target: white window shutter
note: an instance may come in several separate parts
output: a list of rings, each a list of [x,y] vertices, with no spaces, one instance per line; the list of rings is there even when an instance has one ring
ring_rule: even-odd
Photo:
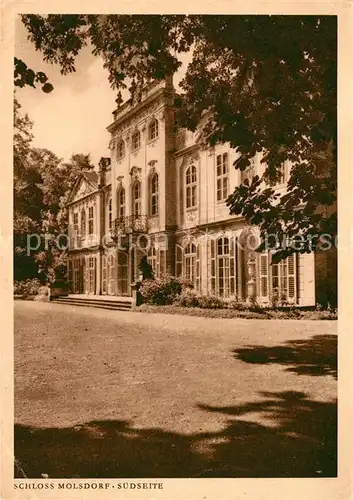
[[[296,303],[297,301],[297,288],[296,284],[297,280],[296,271],[296,255],[292,254],[294,255],[290,255],[287,259],[288,271],[288,302],[292,303]]]
[[[202,245],[198,244],[196,246],[196,289],[197,291],[201,291],[201,246]]]
[[[210,253],[211,273],[210,271],[211,279],[211,292],[212,294],[216,294],[216,244],[215,240],[210,239]]]
[[[268,275],[269,257],[268,253],[264,253],[259,255],[259,281],[260,297],[262,301],[270,299],[269,298],[269,282]]]

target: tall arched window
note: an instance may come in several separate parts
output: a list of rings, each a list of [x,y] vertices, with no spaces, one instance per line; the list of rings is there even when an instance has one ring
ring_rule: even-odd
[[[82,209],[81,212],[81,236],[84,237],[85,237],[86,233],[86,213],[84,209]]]
[[[149,177],[149,215],[152,216],[157,216],[158,214],[158,205],[159,201],[158,192],[158,175],[159,174],[155,173]]]
[[[175,249],[175,275],[176,277],[180,277],[182,276],[183,268],[183,247],[178,244],[176,244]]]
[[[193,284],[197,283],[196,282],[196,248],[195,244],[191,243],[187,244],[184,250],[184,278],[191,282]]]
[[[196,193],[197,185],[197,173],[195,165],[190,165],[185,172],[185,205],[187,209],[191,208],[195,208],[197,205],[197,191]]]
[[[141,138],[139,130],[137,130],[132,134],[131,145],[132,151],[134,151],[140,148],[141,140]]]
[[[125,190],[122,186],[118,191],[117,199],[118,203],[118,218],[122,218],[125,217]]]
[[[120,159],[124,157],[125,153],[125,143],[122,139],[118,141],[117,148],[117,159]]]
[[[112,198],[110,198],[108,204],[108,228],[110,232],[112,228]]]
[[[153,140],[157,138],[158,136],[158,121],[157,119],[153,119],[150,123],[148,127],[148,138],[149,140]]]
[[[216,261],[216,288],[217,292],[220,296],[227,297],[235,293],[235,251],[233,241],[226,237],[221,237],[217,239],[216,250],[216,255],[214,256]],[[211,258],[212,260],[212,253]]]
[[[136,216],[141,215],[141,182],[137,180],[133,183],[132,188],[132,215]]]

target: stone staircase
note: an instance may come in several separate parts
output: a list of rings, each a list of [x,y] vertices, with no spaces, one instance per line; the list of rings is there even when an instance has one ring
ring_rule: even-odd
[[[54,297],[51,299],[51,303],[62,304],[83,307],[89,307],[106,309],[111,310],[127,311],[131,310],[132,306],[132,298],[130,297],[107,296],[97,295],[91,295],[71,294],[73,295]]]

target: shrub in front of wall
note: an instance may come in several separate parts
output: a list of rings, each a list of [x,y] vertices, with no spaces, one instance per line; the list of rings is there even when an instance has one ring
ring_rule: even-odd
[[[224,300],[216,296],[212,295],[203,295],[191,289],[186,288],[182,292],[176,299],[174,303],[177,305],[184,307],[196,307],[204,309],[221,309],[226,307]]]
[[[227,307],[225,301],[219,297],[218,297],[214,295],[200,295],[198,299],[199,305],[198,307],[206,309],[220,309],[225,308]]]
[[[184,280],[171,276],[165,276],[157,279],[147,279],[142,281],[139,291],[143,299],[143,302],[147,304],[164,305],[172,304],[184,289],[190,288],[190,284]]]
[[[181,294],[176,297],[174,301],[174,304],[179,306],[186,307],[200,307],[199,304],[199,300],[200,296],[194,290],[186,288],[181,293]]]
[[[31,279],[29,279],[22,281],[15,281],[14,284],[14,294],[16,295],[33,296],[38,294],[40,289],[42,288],[42,284],[41,284],[39,279],[35,278]]]
[[[243,301],[242,301],[235,297],[230,297],[232,298],[224,299],[224,302],[227,308],[240,311],[244,311],[249,310],[250,305],[247,303]]]

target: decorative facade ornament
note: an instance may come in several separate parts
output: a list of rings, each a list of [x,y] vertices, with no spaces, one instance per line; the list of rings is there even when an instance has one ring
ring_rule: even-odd
[[[195,152],[191,154],[187,157],[187,160],[188,164],[191,164],[195,162],[198,162],[199,158],[199,156],[198,152]]]
[[[185,217],[187,222],[190,223],[195,222],[197,217],[197,211],[195,210],[190,211],[186,212],[186,217]]]
[[[108,147],[112,152],[115,148],[117,143],[117,138],[115,137],[111,139],[109,143]]]
[[[110,166],[111,162],[111,158],[109,157],[101,157],[99,161],[99,171],[102,172],[104,171]]]
[[[130,169],[130,172],[129,172],[132,179],[133,180],[140,180],[141,176],[142,170],[140,167],[134,166]]]
[[[122,186],[124,177],[125,176],[121,175],[117,177],[117,187],[119,190]]]
[[[247,291],[248,301],[251,302],[256,299],[256,261],[255,257],[254,252],[250,252],[248,258],[247,262],[246,262],[248,274],[247,287]]]
[[[124,131],[123,135],[122,133],[122,139],[125,141],[127,148],[130,144],[131,135],[129,131]]]
[[[83,180],[77,190],[73,198],[73,201],[77,201],[83,198],[89,194],[94,192],[94,190],[87,182]]]
[[[164,108],[158,113],[157,118],[158,120],[163,121],[165,120],[166,116],[166,110]]]

